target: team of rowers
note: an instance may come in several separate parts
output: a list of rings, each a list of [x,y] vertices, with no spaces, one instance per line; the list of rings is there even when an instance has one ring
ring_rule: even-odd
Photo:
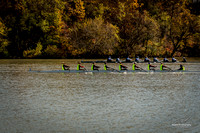
[[[142,61],[140,59],[138,55],[135,59],[135,62],[139,62],[138,63]],[[107,62],[113,62],[113,60],[110,55],[107,60]],[[151,60],[147,57],[145,57],[144,62],[150,62]],[[125,61],[126,62],[132,62],[132,58],[131,60],[128,56]],[[153,59],[153,62],[162,62],[160,61],[159,61],[155,56]],[[163,62],[169,62],[169,60],[165,57],[163,60]],[[120,58],[116,58],[116,62],[118,63],[122,62],[120,60]],[[172,62],[177,62],[177,61],[173,56],[172,58]],[[182,62],[187,62],[186,58],[184,56]]]
[[[133,71],[138,70],[144,70],[143,68],[139,67],[136,63],[135,61],[132,66],[132,69]],[[124,70],[126,70],[127,72],[128,68],[128,67],[124,65],[120,62],[119,63],[119,71]],[[170,70],[172,69],[168,67],[162,63],[160,64],[160,68],[161,72],[163,70]],[[154,69],[158,66],[152,65],[149,61],[148,63],[147,70],[156,70]],[[100,66],[95,65],[95,63],[92,63],[91,69],[92,71],[96,70],[99,71]],[[104,64],[104,70],[108,70],[113,71],[116,70],[108,66],[107,65],[106,61]],[[83,66],[82,66],[80,62],[78,62],[77,69],[78,70],[85,70],[86,72],[86,68]],[[63,61],[62,66],[62,70],[70,70],[70,66],[66,65]],[[177,70],[185,70],[185,67],[182,65],[179,66],[181,67]],[[118,71],[117,69],[116,71]]]

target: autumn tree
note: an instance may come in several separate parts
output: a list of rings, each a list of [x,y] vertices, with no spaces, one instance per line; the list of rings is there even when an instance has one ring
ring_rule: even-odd
[[[73,25],[73,23],[78,22],[80,22],[84,20],[85,16],[85,11],[84,2],[81,0],[62,0],[65,2],[63,14],[63,20],[69,25]]]
[[[192,33],[191,34],[190,38],[188,38],[184,40],[183,41],[183,45],[181,47],[181,53],[185,55],[183,56],[200,56],[200,52],[199,54],[200,48],[200,16],[198,17],[193,18],[193,21],[191,23],[192,27],[194,28]]]
[[[7,46],[7,49],[9,53],[12,57],[22,57],[20,53],[21,52],[22,54],[22,48],[19,42],[19,23],[20,17],[22,13],[22,8],[23,7],[19,6],[22,1],[20,0],[15,0],[11,1],[7,0],[1,0],[0,9],[0,16],[2,19],[2,21],[1,22],[9,29],[7,33],[7,37],[10,43],[11,44]]]
[[[191,38],[194,33],[196,32],[195,30],[197,27],[199,25],[194,23],[195,19],[195,16],[191,14],[189,9],[186,8],[187,2],[184,0],[178,2],[176,1],[171,0],[170,3],[171,3],[169,6],[170,10],[169,13],[170,19],[170,23],[167,35],[168,38],[173,47],[171,54],[171,56],[175,56],[173,55],[178,51],[180,51],[182,47],[187,41],[187,40]]]
[[[119,2],[118,5],[118,9],[114,18],[111,18],[116,21],[112,23],[116,24],[119,28],[120,44],[118,50],[118,54],[124,56],[129,55],[134,56],[137,54],[150,54],[153,52],[148,52],[149,48],[148,44],[154,44],[155,41],[156,43],[156,37],[158,36],[159,32],[159,26],[157,22],[149,15],[148,11],[146,11],[140,12],[139,9],[141,5],[135,0],[136,1],[131,1]]]
[[[7,28],[2,21],[0,17],[0,56],[3,57],[8,57],[9,55],[7,48],[7,47],[9,44],[7,37],[8,29]]]
[[[199,45],[200,23],[198,7],[199,3],[193,3],[189,0],[170,0],[166,1],[160,0],[108,0],[104,1],[100,0],[0,0],[0,58],[68,58],[79,57],[82,55],[89,57],[95,55],[95,57],[104,57],[109,54],[124,57],[128,55],[133,56],[137,55],[144,56],[146,55],[151,56],[179,56],[183,55],[196,56],[198,55]]]
[[[94,20],[92,19],[86,20],[86,22],[82,24],[76,24],[72,30],[70,36],[72,45],[74,46],[74,50],[73,54],[76,55],[82,55],[88,57],[90,55],[94,57],[92,58],[104,55],[111,55],[114,53],[114,49],[118,44],[118,39],[119,39],[117,34],[118,32],[118,28],[109,23],[105,23],[102,18],[95,18]]]
[[[105,18],[106,20],[112,22],[110,23],[116,24],[119,28],[120,44],[118,48],[118,55],[126,55],[132,53],[130,45],[132,38],[131,34],[130,33],[133,29],[133,23],[134,15],[137,16],[134,14],[138,14],[138,10],[136,9],[139,7],[139,3],[138,5],[137,0],[132,1],[128,0],[129,1],[124,1],[120,2],[119,0],[118,5],[117,7],[112,7],[114,8],[111,12],[110,16],[107,18]]]

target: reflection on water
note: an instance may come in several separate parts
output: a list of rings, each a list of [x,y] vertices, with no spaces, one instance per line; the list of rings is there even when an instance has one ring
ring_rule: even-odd
[[[3,132],[164,132],[196,132],[200,131],[200,119],[199,115],[200,111],[200,73],[123,73],[86,73],[33,73],[28,72],[29,68],[36,70],[56,70],[60,69],[60,63],[64,60],[0,60],[0,98],[1,102],[0,107],[0,131]],[[200,71],[199,63],[194,64],[185,64],[186,68],[190,70]],[[72,68],[76,68],[76,64],[77,60],[67,60]],[[171,68],[176,69],[179,67],[175,64],[168,64]],[[83,64],[89,69],[91,64]],[[146,64],[140,64],[145,70]],[[119,67],[115,64],[111,64],[112,67]],[[130,63],[129,67],[132,68]]]

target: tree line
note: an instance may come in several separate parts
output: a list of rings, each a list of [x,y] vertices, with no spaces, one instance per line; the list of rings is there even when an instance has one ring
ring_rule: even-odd
[[[84,0],[0,0],[0,58],[104,58],[110,55],[114,57],[124,57],[128,55],[131,57],[140,56],[142,57],[147,56],[167,57],[176,56],[200,56],[200,14],[199,7],[200,3],[195,3],[191,0],[168,0],[166,1],[160,0]]]

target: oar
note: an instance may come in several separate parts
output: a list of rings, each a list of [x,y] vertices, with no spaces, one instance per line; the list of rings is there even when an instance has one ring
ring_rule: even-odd
[[[126,71],[128,71],[127,67],[128,68],[127,66],[121,66],[124,67]]]
[[[144,72],[148,72],[147,71],[140,67],[139,66],[140,70],[146,71]]]
[[[172,69],[168,67],[167,67],[171,72]]]
[[[84,66],[84,71],[88,72],[88,71]]]
[[[125,71],[129,71],[128,70],[127,68],[129,67],[125,67]]]
[[[168,68],[169,71],[175,71],[171,69],[172,68],[167,67],[165,68]]]
[[[109,67],[107,67],[107,70],[111,69],[110,70],[119,72],[119,71],[113,68]]]
[[[108,67],[113,71],[115,71],[119,72],[119,71],[113,68]]]

